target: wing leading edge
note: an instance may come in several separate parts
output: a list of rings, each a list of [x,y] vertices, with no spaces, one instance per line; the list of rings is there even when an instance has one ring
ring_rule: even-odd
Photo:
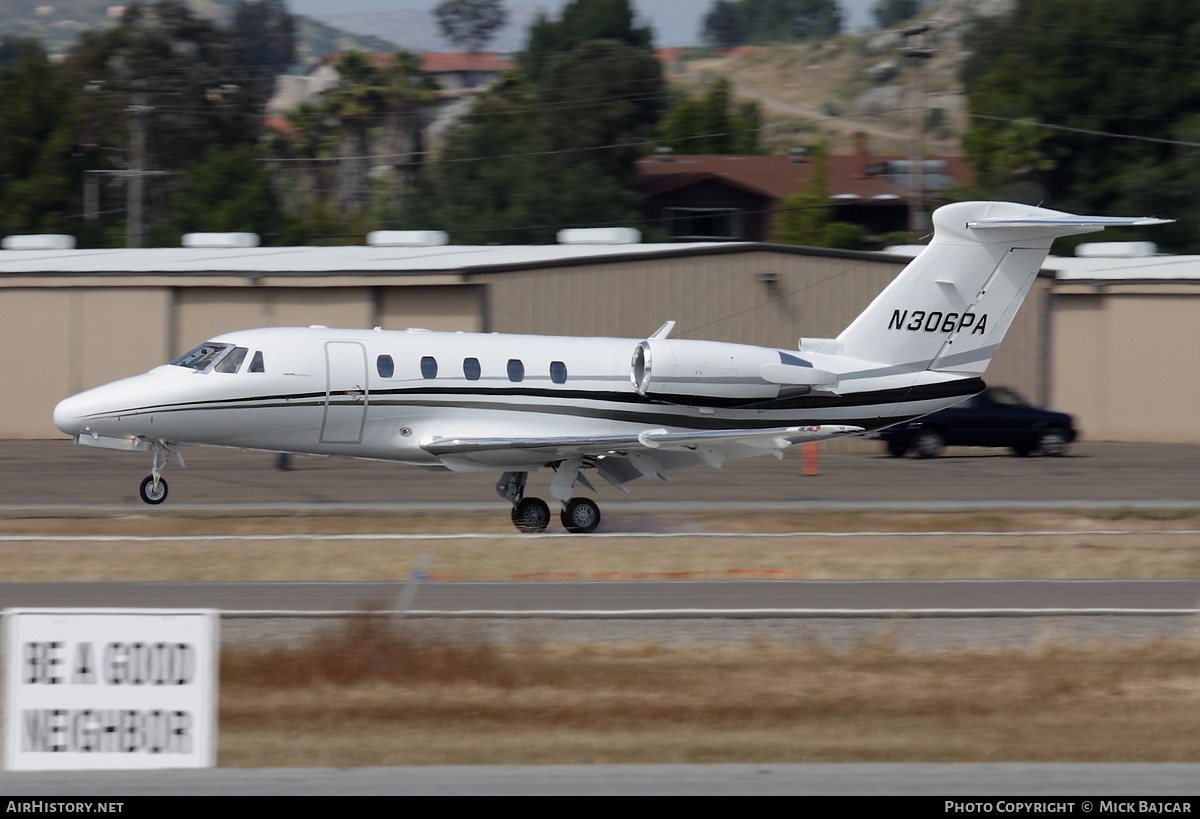
[[[651,429],[635,435],[584,437],[512,438],[464,438],[444,436],[432,438],[422,442],[422,448],[438,457],[518,450],[558,457],[615,454],[631,448],[653,450],[661,448],[671,450],[689,450],[699,446],[737,444],[769,449],[779,449],[798,443],[819,441],[864,432],[864,427],[844,425],[814,425],[806,426],[671,433],[664,429]]]

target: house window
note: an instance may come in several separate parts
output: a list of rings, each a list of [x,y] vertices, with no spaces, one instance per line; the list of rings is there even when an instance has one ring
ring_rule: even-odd
[[[743,211],[732,208],[665,208],[664,213],[664,228],[671,237],[691,239],[739,239],[743,237]]]
[[[380,355],[377,359],[377,371],[381,378],[392,378],[394,374],[394,362],[391,356],[387,355]]]
[[[465,358],[463,364],[463,369],[465,378],[472,381],[479,380],[481,373],[481,369],[480,362],[475,358]]]
[[[509,380],[513,382],[522,382],[525,373],[523,363],[519,360],[515,359],[508,360],[507,371]]]
[[[438,366],[435,358],[428,356],[424,356],[420,362],[420,368],[423,378],[428,379],[432,379],[436,378],[438,370]]]
[[[566,382],[567,378],[567,369],[565,363],[559,361],[555,361],[550,363],[550,375],[553,383],[562,384]]]

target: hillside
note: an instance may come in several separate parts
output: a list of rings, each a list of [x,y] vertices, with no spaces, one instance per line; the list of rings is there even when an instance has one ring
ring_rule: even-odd
[[[739,99],[757,100],[767,126],[763,142],[773,152],[825,138],[831,153],[853,153],[856,132],[865,133],[871,154],[909,155],[919,148],[914,136],[918,122],[924,124],[921,148],[926,155],[960,155],[959,139],[965,127],[965,97],[958,73],[967,53],[962,44],[962,32],[976,14],[996,15],[1011,8],[1011,0],[947,0],[926,10],[932,31],[908,42],[901,33],[883,31],[794,45],[743,47],[726,56],[683,60],[668,76],[672,82],[693,89],[722,76],[729,78]],[[929,59],[912,59],[901,50],[907,45],[929,47],[933,53]]]
[[[125,6],[107,0],[0,0],[0,35],[35,38],[41,41],[48,53],[61,55],[68,52],[83,31],[102,29],[116,24]],[[298,58],[311,59],[327,53],[353,48],[364,51],[394,51],[397,45],[378,37],[351,34],[326,23],[297,15]],[[230,17],[236,0],[187,0],[187,5],[200,16],[222,21]]]

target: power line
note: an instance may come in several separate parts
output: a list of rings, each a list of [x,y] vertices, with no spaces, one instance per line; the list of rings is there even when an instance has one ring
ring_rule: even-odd
[[[1189,147],[1200,147],[1200,142],[1195,142],[1126,134],[1045,123],[1030,120],[969,113],[965,115],[971,118],[1020,124],[1060,131],[1113,138]]]

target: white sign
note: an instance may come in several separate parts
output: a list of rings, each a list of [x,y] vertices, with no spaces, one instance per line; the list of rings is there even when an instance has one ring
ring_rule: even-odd
[[[63,770],[208,767],[215,765],[218,650],[218,618],[215,610],[87,609],[11,609],[4,611],[4,768],[11,770]]]

